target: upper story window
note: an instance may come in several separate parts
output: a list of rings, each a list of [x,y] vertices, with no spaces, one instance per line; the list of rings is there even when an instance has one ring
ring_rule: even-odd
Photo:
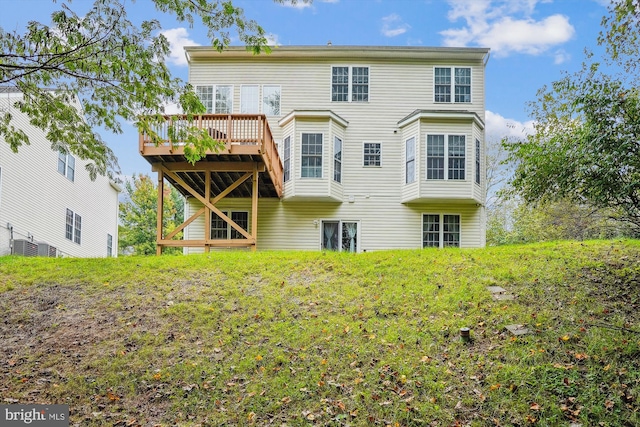
[[[271,116],[279,116],[281,113],[281,87],[278,85],[264,85],[263,88],[262,107],[262,111],[264,115]]]
[[[427,163],[426,165],[427,179],[438,179],[461,180],[465,180],[465,135],[459,135],[427,135],[426,159]],[[447,173],[445,174],[445,164]]]
[[[406,140],[405,147],[405,157],[406,169],[405,173],[406,179],[405,183],[411,183],[415,181],[415,160],[416,156],[415,143],[415,138],[413,137]]]
[[[247,114],[258,114],[260,105],[259,100],[260,85],[242,85],[240,91],[241,89],[240,109],[240,113]]]
[[[365,142],[363,145],[363,166],[381,166],[381,143],[377,143]]]
[[[81,243],[81,216],[66,208],[66,221],[65,238],[79,244]]]
[[[283,142],[283,181],[285,182],[289,181],[290,177],[291,169],[291,139],[288,135]]]
[[[480,167],[481,169],[480,148],[480,142],[477,138],[475,141],[475,182],[480,185],[481,179],[481,174]]]
[[[306,178],[322,178],[322,167],[323,145],[323,135],[320,133],[302,133],[301,150],[301,177]]]
[[[341,183],[342,159],[342,140],[336,136],[334,139],[334,176],[333,178],[335,182]]]
[[[67,177],[70,181],[74,181],[75,175],[75,160],[74,156],[70,154],[66,154],[59,150],[58,157],[58,172]]]
[[[367,102],[369,95],[369,67],[343,66],[334,66],[332,69],[332,102]]]
[[[471,67],[436,67],[434,71],[434,98],[435,102],[440,102],[444,103],[452,102],[452,92],[453,94],[453,102],[460,103],[471,103]]]
[[[233,86],[229,85],[202,85],[195,88],[196,93],[205,107],[207,113],[224,114],[230,114],[233,110]]]

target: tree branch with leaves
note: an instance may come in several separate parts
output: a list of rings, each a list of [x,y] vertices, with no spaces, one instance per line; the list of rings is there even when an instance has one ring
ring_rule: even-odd
[[[165,122],[164,105],[177,103],[184,113],[187,123],[192,123],[193,116],[205,112],[204,107],[187,83],[172,77],[165,61],[170,52],[168,42],[161,32],[159,20],[148,20],[136,25],[127,18],[124,0],[95,0],[90,10],[81,16],[73,11],[69,0],[51,15],[51,24],[29,22],[24,33],[8,32],[0,27],[0,85],[23,94],[10,107],[27,114],[32,124],[44,131],[54,150],[72,153],[90,162],[87,167],[93,179],[98,174],[113,176],[119,172],[116,156],[94,129],[100,126],[115,133],[122,133],[121,121],[133,122],[140,132],[148,133],[154,142],[161,142],[155,130]],[[246,18],[242,9],[234,6],[231,1],[215,0],[153,0],[156,9],[190,25],[203,25],[214,48],[222,50],[231,43],[231,30],[236,33],[241,43],[254,53],[269,52],[265,31],[254,21]],[[188,124],[174,134],[186,142],[190,161],[195,161],[207,151],[222,145],[206,133]],[[16,153],[20,146],[29,143],[29,136],[14,124],[11,109],[0,113],[0,135]]]

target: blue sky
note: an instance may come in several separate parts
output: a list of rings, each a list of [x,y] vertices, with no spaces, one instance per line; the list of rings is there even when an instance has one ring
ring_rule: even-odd
[[[562,77],[562,72],[579,70],[585,48],[595,48],[601,20],[607,11],[608,0],[315,0],[310,4],[279,4],[269,0],[235,0],[233,4],[243,8],[247,17],[256,20],[267,32],[272,43],[279,45],[326,45],[330,40],[333,45],[427,46],[452,46],[489,47],[491,52],[486,72],[486,119],[487,139],[498,139],[504,136],[518,136],[531,125],[526,104],[534,100],[538,89]],[[173,51],[168,63],[175,76],[186,78],[187,68],[182,48],[186,45],[208,45],[205,29],[197,26],[191,28],[185,23],[177,22],[169,16],[156,13],[151,0],[126,1],[130,19],[134,22],[155,17],[162,23],[164,33],[171,43]],[[6,31],[23,28],[30,19],[48,23],[51,12],[59,8],[63,0],[0,0],[0,26]],[[128,125],[123,135],[101,134],[118,156],[123,174],[150,173],[150,166],[137,152],[137,132]],[[80,13],[93,2],[87,0],[74,0],[70,7]]]

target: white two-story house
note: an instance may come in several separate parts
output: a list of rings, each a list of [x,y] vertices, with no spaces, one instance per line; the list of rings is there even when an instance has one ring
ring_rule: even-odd
[[[117,256],[118,243],[118,195],[120,187],[102,175],[92,182],[85,167],[86,162],[71,153],[64,153],[53,150],[43,131],[31,125],[27,116],[14,107],[14,103],[21,97],[21,93],[8,88],[0,88],[0,114],[9,113],[12,118],[12,125],[24,131],[29,136],[30,144],[19,147],[18,153],[14,153],[7,142],[0,135],[0,255],[10,255],[96,257]]]
[[[478,48],[333,46],[275,47],[271,54],[252,55],[243,48],[229,48],[221,53],[209,47],[186,47],[189,64],[189,80],[209,112],[197,122],[225,145],[225,149],[191,165],[185,162],[179,142],[155,146],[142,134],[140,141],[141,152],[163,179],[167,179],[187,196],[183,242],[158,233],[159,253],[164,245],[184,246],[187,253],[218,247],[244,246],[263,249],[336,250],[357,252],[399,248],[444,247],[481,247],[485,245],[485,68],[490,50]]]

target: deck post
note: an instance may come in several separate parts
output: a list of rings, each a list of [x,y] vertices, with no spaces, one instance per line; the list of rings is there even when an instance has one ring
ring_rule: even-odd
[[[164,200],[163,202],[164,194],[164,172],[160,169],[158,172],[158,183],[157,188],[158,192],[157,201],[157,232],[156,255],[162,255],[162,249],[161,242],[163,238],[163,214]]]
[[[251,250],[255,252],[257,249],[257,238],[258,216],[258,165],[256,162],[254,165],[252,181],[252,207],[251,212],[252,218],[251,233],[254,240]]]
[[[207,205],[205,205],[205,216],[204,225],[205,241],[208,242],[211,238],[211,211]],[[206,200],[211,200],[211,171],[205,171],[205,195]],[[210,253],[210,245],[206,243],[204,249],[205,253]]]

